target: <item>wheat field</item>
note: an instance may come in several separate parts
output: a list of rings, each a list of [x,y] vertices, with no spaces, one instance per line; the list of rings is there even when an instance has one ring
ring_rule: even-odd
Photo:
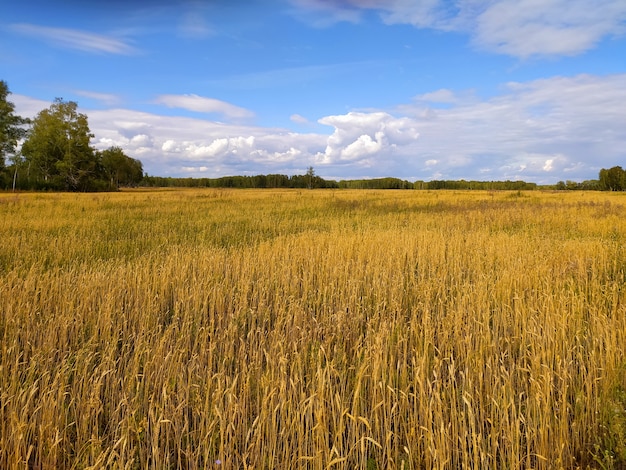
[[[0,468],[5,469],[479,469],[626,468],[626,193],[546,192],[291,190],[192,190],[137,190],[108,194],[0,194]]]

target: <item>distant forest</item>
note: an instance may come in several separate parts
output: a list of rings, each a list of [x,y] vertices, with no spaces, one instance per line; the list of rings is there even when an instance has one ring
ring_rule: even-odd
[[[145,175],[139,186],[148,187],[196,187],[219,188],[309,188],[386,189],[472,189],[495,190],[533,190],[538,188],[537,183],[529,183],[522,181],[481,181],[449,180],[417,181],[413,182],[391,177],[370,179],[348,180],[337,181],[324,179],[318,176],[298,175],[289,176],[280,174],[272,174],[268,175],[242,176],[230,176],[215,178],[182,178],[151,176]]]
[[[323,178],[315,174],[311,166],[305,175],[290,175],[276,174],[248,176],[230,176],[215,178],[186,178],[162,177],[145,175],[139,185],[145,187],[201,187],[224,188],[310,188],[383,189],[407,189],[430,190],[446,189],[453,190],[534,190],[538,189],[551,190],[581,190],[626,191],[626,172],[619,165],[608,169],[601,169],[597,180],[588,180],[581,182],[569,181],[563,181],[550,185],[539,185],[535,183],[517,180],[495,181],[452,180],[410,181],[392,177],[335,181]]]

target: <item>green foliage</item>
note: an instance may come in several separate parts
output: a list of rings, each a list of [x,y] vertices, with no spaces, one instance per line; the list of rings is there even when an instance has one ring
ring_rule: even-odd
[[[601,169],[599,173],[599,186],[601,190],[616,191],[621,191],[626,190],[626,172],[619,166],[615,166],[609,169]]]
[[[560,181],[556,184],[554,188],[558,190],[599,190],[600,188],[598,180],[586,180],[582,182],[578,182],[567,180],[566,182]]]
[[[268,175],[242,176],[228,176],[216,178],[181,178],[150,176],[146,175],[141,182],[141,186],[152,187],[186,187],[235,188],[308,188],[310,183],[312,188],[338,188],[337,182],[332,180],[326,180],[318,176],[314,176],[310,178],[306,175],[294,175],[270,174]]]
[[[489,181],[443,180],[434,180],[424,184],[424,189],[444,189],[465,190],[469,189],[484,190],[532,190],[537,189],[537,184],[523,181]]]
[[[413,189],[414,184],[397,178],[386,177],[388,178],[381,178],[361,180],[343,180],[338,183],[341,188],[358,189]]]
[[[141,181],[143,177],[143,167],[140,161],[127,156],[120,147],[112,147],[100,153],[100,159],[103,170],[109,182],[109,189],[117,189],[121,187],[128,187],[137,186]]]
[[[599,433],[599,439],[601,443],[596,445],[594,456],[594,460],[604,469],[611,469],[626,468],[626,392],[620,384],[613,389],[612,394],[603,404],[601,411],[601,423]]]
[[[338,182],[331,180],[326,180],[315,174],[311,166],[305,175],[294,175],[290,176],[277,174],[248,176],[229,176],[217,178],[181,178],[150,176],[145,176],[140,184],[149,187],[189,187],[254,188],[331,188],[354,189],[417,189],[422,190],[445,189],[463,190],[467,189],[484,190],[537,190],[537,184],[520,181],[493,181],[437,180],[429,182],[420,181],[412,182],[392,177],[355,180],[342,180]],[[594,189],[592,186],[584,189]]]
[[[41,111],[34,120],[32,129],[22,148],[22,153],[30,169],[30,177],[46,186],[56,189],[73,190],[89,190],[93,185],[93,180],[98,178],[100,170],[94,149],[90,145],[90,140],[93,136],[89,129],[87,116],[77,111],[77,104],[71,101],[67,102],[57,98],[50,108]]]
[[[96,151],[90,144],[90,140],[94,137],[89,128],[87,116],[78,112],[78,103],[57,98],[50,107],[41,111],[33,121],[31,130],[21,149],[23,160],[15,160],[14,167],[15,181],[20,189],[83,191],[100,191],[117,189],[121,186],[136,186],[143,177],[143,168],[141,162],[125,155],[121,148],[113,147],[102,152]]]
[[[15,155],[16,148],[18,141],[26,135],[26,130],[25,126],[30,121],[14,114],[15,105],[8,100],[8,95],[11,93],[5,81],[0,81],[0,172],[5,169],[5,160],[8,156]]]

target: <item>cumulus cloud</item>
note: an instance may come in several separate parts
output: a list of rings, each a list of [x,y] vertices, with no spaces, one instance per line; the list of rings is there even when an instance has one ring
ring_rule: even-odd
[[[39,38],[48,41],[61,47],[79,50],[86,52],[127,55],[131,55],[138,51],[126,41],[120,38],[112,36],[91,33],[74,29],[49,27],[23,23],[11,25],[10,29],[15,32],[24,35]]]
[[[413,142],[420,136],[414,121],[406,117],[398,118],[384,112],[363,113],[359,112],[351,112],[345,115],[330,116],[322,118],[318,122],[335,128],[333,134],[328,137],[325,151],[317,156],[318,160],[327,164],[336,161],[357,161],[376,153],[387,152],[399,144],[408,144]]]
[[[161,95],[156,98],[155,102],[171,108],[181,108],[196,112],[212,114],[213,113],[220,114],[231,119],[247,119],[253,117],[255,114],[248,110],[217,99],[203,97],[193,94],[186,95]]]
[[[161,151],[171,153],[176,153],[180,152],[180,148],[177,146],[176,141],[169,139],[164,142],[161,147]]]
[[[554,159],[548,159],[547,161],[546,159],[544,166],[543,165],[543,170],[548,172],[552,170],[554,168],[553,163],[554,165]]]
[[[341,160],[352,160],[356,159],[379,152],[383,148],[385,136],[383,132],[376,132],[374,141],[369,135],[361,135],[354,141],[341,150]]]
[[[266,161],[270,161],[274,163],[292,163],[297,162],[300,157],[305,156],[303,150],[294,147],[290,147],[284,151],[269,151],[262,148],[258,148],[253,152],[253,156],[261,158]]]
[[[315,154],[324,148],[326,135],[294,133],[286,130],[217,122],[198,118],[166,116],[123,109],[91,110],[81,110],[88,115],[90,127],[95,136],[94,146],[101,150],[115,145],[123,148],[128,155],[142,160],[145,170],[150,174],[180,176],[207,176],[214,177],[232,174],[279,173],[293,174],[302,164],[302,158],[310,165]],[[29,100],[20,96],[19,105],[19,109],[26,106]]]
[[[145,134],[139,134],[134,136],[130,139],[130,143],[132,146],[139,147],[151,147],[153,144],[152,138],[149,136]]]
[[[201,160],[211,160],[228,155],[239,155],[240,158],[245,159],[251,152],[254,148],[255,136],[240,137],[222,138],[215,139],[207,145],[199,145],[196,143],[188,143],[185,148],[186,154],[194,159]]]
[[[199,145],[192,143],[186,146],[185,150],[187,154],[195,159],[211,159],[220,156],[228,150],[229,139],[221,138],[223,139],[217,139],[207,145]]]

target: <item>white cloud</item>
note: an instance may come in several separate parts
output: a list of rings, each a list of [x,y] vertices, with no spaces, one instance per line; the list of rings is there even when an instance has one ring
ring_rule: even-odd
[[[293,122],[300,124],[307,124],[309,123],[308,119],[298,114],[294,114],[290,116],[290,120]]]
[[[216,113],[232,119],[247,119],[253,117],[255,114],[248,110],[217,99],[203,97],[193,94],[186,95],[161,95],[154,101],[158,104],[162,104],[171,108],[181,108],[196,112],[207,113]]]
[[[378,0],[376,4],[375,8],[383,11],[382,15],[384,20],[389,24],[400,23],[409,23],[417,27],[424,28],[433,28],[445,30],[453,29],[457,7],[449,1],[441,0],[425,0],[421,1],[401,0],[393,0],[386,2],[383,0]]]
[[[218,156],[225,154],[228,149],[229,143],[228,139],[222,138],[224,139],[216,139],[208,145],[203,145],[191,144],[186,147],[185,150],[187,154],[195,159],[203,159],[207,158],[211,159]]]
[[[166,152],[175,153],[180,152],[180,148],[177,146],[176,141],[169,139],[171,140],[166,140],[162,145],[161,147],[162,151]]]
[[[83,90],[74,90],[75,93],[80,96],[98,101],[106,105],[111,106],[119,104],[121,100],[117,95],[112,94],[89,91]]]
[[[354,161],[382,151],[387,151],[399,144],[410,144],[415,142],[419,135],[416,126],[416,122],[408,118],[396,118],[387,113],[381,112],[365,113],[351,112],[345,115],[332,116],[324,117],[318,121],[322,124],[333,126],[335,130],[332,135],[328,137],[326,149],[323,154],[318,155],[318,160],[328,164],[338,160],[347,160]]]
[[[94,144],[97,148],[102,149],[115,145],[122,147],[130,156],[141,159],[148,174],[165,175],[209,176],[213,177],[236,174],[263,173],[292,173],[303,158],[310,165],[316,153],[324,148],[326,135],[290,133],[285,130],[215,122],[197,118],[164,116],[128,110],[114,109],[110,110],[87,110],[90,126],[96,137]]]
[[[41,111],[51,105],[51,102],[39,99],[33,98],[18,94],[12,94],[8,97],[15,105],[16,112],[24,117],[33,118]]]
[[[543,170],[548,172],[552,170],[554,161],[553,159],[548,159],[547,161],[546,159],[544,166],[543,165]]]
[[[195,143],[189,143],[185,149],[187,155],[195,159],[213,159],[230,155],[238,155],[244,159],[254,148],[255,139],[254,136],[223,138],[214,139],[209,145],[199,145]]]
[[[343,160],[354,160],[369,155],[377,153],[381,150],[383,145],[384,133],[380,132],[377,132],[374,140],[368,135],[361,135],[354,141],[341,150],[340,157]]]
[[[623,23],[626,18],[626,3],[621,0],[594,0],[593,5],[587,0],[500,0],[493,3],[475,18],[473,40],[476,45],[497,52],[524,58],[533,55],[573,55],[581,53],[594,47],[600,39],[606,36],[620,34],[624,27]]]
[[[137,53],[136,49],[120,38],[72,29],[62,28],[47,27],[23,23],[11,25],[10,29],[21,34],[46,40],[63,47],[88,52],[127,55]]]
[[[252,155],[256,158],[261,158],[265,161],[275,163],[289,163],[296,162],[300,157],[305,156],[302,150],[292,147],[285,151],[269,151],[263,148],[255,150]]]
[[[359,21],[361,17],[361,13],[350,4],[352,2],[316,0],[291,0],[292,4],[298,8],[292,13],[300,19],[317,27],[326,27],[338,22],[348,22],[355,23]]]
[[[618,75],[603,77],[581,75],[574,77],[556,77],[529,82],[508,84],[503,94],[489,100],[464,103],[454,107],[437,111],[437,119],[422,119],[419,127],[421,147],[429,158],[443,161],[451,155],[462,154],[469,160],[462,166],[448,163],[447,175],[452,178],[461,176],[471,168],[478,167],[491,169],[493,178],[518,178],[543,182],[547,176],[560,179],[566,171],[582,179],[595,178],[600,167],[608,167],[618,164],[623,155],[623,144],[626,134],[623,124],[626,120],[626,110],[618,104],[626,101],[626,75]],[[412,111],[415,116],[423,116],[423,110],[418,103]],[[407,107],[402,107],[405,113],[411,112]]]
[[[604,37],[624,34],[626,27],[626,3],[622,0],[516,0],[458,0],[454,2],[446,0],[292,0],[299,8],[325,14],[334,21],[348,20],[358,21],[363,10],[374,10],[379,12],[383,20],[389,24],[410,24],[416,27],[467,33],[475,46],[490,51],[522,58],[533,56],[572,55],[579,54],[593,48]]]
[[[459,101],[458,97],[454,93],[452,90],[446,89],[440,89],[433,92],[425,93],[414,98],[418,101],[430,102],[435,103],[455,103]]]
[[[145,134],[139,134],[134,136],[130,139],[130,143],[132,146],[141,147],[151,147],[153,143],[151,137]]]
[[[130,141],[134,136],[141,134],[146,134],[146,135],[151,133],[151,125],[144,120],[121,120],[114,120],[111,127],[115,128],[117,132],[123,136]],[[114,116],[123,116],[123,113],[113,113]]]
[[[200,166],[196,167],[190,166],[185,166],[181,168],[182,172],[190,174],[192,177],[202,175],[210,170],[210,168],[206,166]]]

